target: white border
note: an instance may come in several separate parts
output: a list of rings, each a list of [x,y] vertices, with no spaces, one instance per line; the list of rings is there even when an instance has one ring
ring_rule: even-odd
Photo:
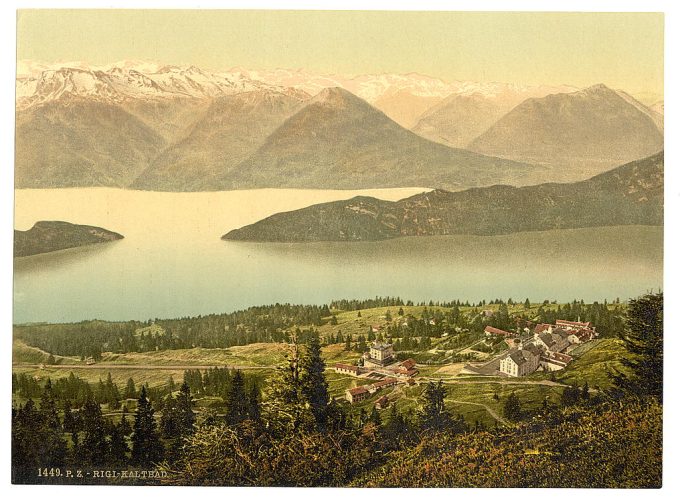
[[[666,12],[666,64],[664,90],[679,90],[677,70],[678,57],[676,50],[680,47],[677,2],[660,0],[636,1],[577,0],[548,2],[539,0],[468,0],[464,1],[408,0],[301,0],[265,1],[261,0],[199,1],[194,2],[176,1],[153,2],[142,0],[131,1],[80,0],[67,2],[14,0],[2,3],[0,21],[0,53],[2,57],[2,93],[0,97],[0,135],[2,139],[0,173],[0,212],[2,219],[0,257],[0,320],[2,324],[2,381],[0,415],[0,440],[3,454],[0,475],[4,487],[1,495],[10,502],[31,502],[43,499],[47,502],[58,502],[67,499],[71,502],[121,503],[126,498],[132,502],[152,498],[166,502],[183,502],[192,497],[237,502],[244,499],[277,502],[316,502],[333,503],[361,498],[412,501],[419,499],[474,499],[478,502],[506,501],[549,501],[554,504],[581,499],[603,499],[626,503],[642,500],[670,501],[679,490],[680,458],[678,442],[678,376],[668,364],[671,355],[678,355],[679,337],[668,329],[680,326],[675,308],[679,306],[677,289],[678,267],[675,260],[679,255],[677,226],[680,179],[677,150],[673,142],[678,136],[678,111],[677,98],[671,91],[665,99],[666,165],[670,167],[665,174],[666,211],[665,246],[666,355],[665,386],[667,400],[664,406],[664,488],[660,490],[544,490],[528,489],[506,490],[447,489],[437,490],[286,489],[103,487],[35,487],[10,485],[10,396],[12,294],[13,162],[16,8],[195,8],[376,10],[558,11]]]

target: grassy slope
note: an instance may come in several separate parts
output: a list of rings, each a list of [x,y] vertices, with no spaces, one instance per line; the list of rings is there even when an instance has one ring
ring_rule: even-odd
[[[207,349],[201,348],[122,354],[104,353],[101,365],[117,366],[111,370],[95,366],[74,370],[75,374],[92,383],[104,380],[109,372],[119,387],[123,387],[130,376],[139,384],[148,382],[152,386],[164,385],[171,375],[177,384],[183,377],[183,366],[269,366],[268,368],[248,370],[247,373],[256,373],[265,377],[271,375],[275,367],[285,362],[288,345],[273,343],[258,343],[225,349]],[[559,402],[562,387],[550,387],[536,382],[551,378],[548,373],[537,373],[525,379],[501,379],[494,377],[455,379],[455,373],[450,373],[440,365],[421,365],[419,377],[421,382],[415,386],[386,390],[355,407],[370,408],[380,395],[388,395],[391,400],[396,400],[400,411],[415,410],[427,380],[443,379],[447,388],[447,404],[455,414],[463,414],[468,422],[478,421],[491,426],[496,422],[486,408],[501,416],[504,399],[513,391],[521,398],[523,408],[532,409],[540,406],[544,398],[555,403]],[[602,339],[580,346],[573,354],[576,358],[567,369],[554,374],[562,383],[582,385],[586,380],[592,388],[596,386],[605,387],[610,384],[607,369],[616,368],[625,351],[618,339]],[[361,310],[362,317],[357,317],[357,311],[335,312],[338,324],[333,326],[327,323],[317,328],[324,339],[340,331],[345,335],[353,335],[354,342],[359,335],[366,335],[370,325],[385,324],[385,313],[388,309],[396,321],[400,306]],[[344,343],[323,346],[323,354],[327,367],[326,376],[331,397],[343,397],[346,389],[369,383],[369,380],[338,374],[332,371],[332,365],[337,362],[354,363],[360,355],[357,351],[344,351]],[[67,376],[72,370],[61,368],[38,369],[33,365],[46,362],[47,353],[15,340],[13,350],[13,372],[29,372],[32,376],[57,378]],[[449,308],[414,306],[401,306],[405,314],[420,317],[424,309],[448,312]],[[64,364],[82,364],[77,358],[54,356]],[[526,311],[521,304],[509,306],[509,313]],[[129,369],[129,365],[150,366],[150,369]],[[153,366],[175,366],[179,369],[153,369]],[[485,305],[483,309],[497,309],[498,305]],[[466,312],[475,308],[462,306],[461,311]],[[535,312],[539,305],[532,305],[529,313]],[[492,397],[498,393],[499,402]]]

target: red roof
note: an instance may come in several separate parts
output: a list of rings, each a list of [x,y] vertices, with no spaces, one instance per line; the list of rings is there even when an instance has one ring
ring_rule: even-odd
[[[536,333],[540,333],[546,331],[551,328],[550,324],[537,324],[534,329],[535,334]]]
[[[387,404],[388,400],[387,396],[383,396],[376,400],[376,404],[381,405],[379,406],[384,406]]]
[[[493,334],[506,335],[512,334],[507,331],[495,328],[491,326],[486,326],[486,327],[483,332],[488,332]]]
[[[396,382],[398,381],[394,378],[386,378],[386,379],[376,382],[371,385],[374,387],[378,387],[390,385],[398,383]]]
[[[354,388],[347,391],[351,394],[350,395],[354,396],[368,393],[368,390],[362,386],[361,386]]]
[[[403,367],[408,370],[409,370],[417,365],[414,359],[411,358],[406,360],[401,363],[401,367]]]
[[[590,327],[590,322],[578,322],[563,320],[556,320],[556,324],[559,325],[565,325],[583,327]]]

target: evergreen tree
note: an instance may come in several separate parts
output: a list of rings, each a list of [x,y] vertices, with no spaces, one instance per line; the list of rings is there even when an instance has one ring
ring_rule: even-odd
[[[63,403],[63,419],[62,426],[64,431],[71,433],[77,431],[77,426],[75,417],[72,410],[72,405],[70,399],[65,399]]]
[[[253,382],[250,389],[248,393],[248,415],[249,419],[259,424],[261,420],[260,393],[259,387],[256,382]]]
[[[109,463],[115,467],[124,467],[128,462],[127,454],[129,449],[122,426],[118,425],[119,426],[112,426],[111,431],[109,454]]]
[[[190,435],[194,430],[195,414],[192,409],[192,398],[188,384],[184,382],[181,387],[176,399],[176,405],[178,413],[178,421],[181,434],[184,436]]]
[[[109,448],[106,436],[106,425],[101,410],[100,405],[90,396],[84,404],[82,412],[83,430],[83,439],[80,447],[83,459],[93,465],[99,465],[105,462],[109,452]]]
[[[621,362],[627,371],[613,374],[615,386],[624,391],[642,397],[655,397],[661,404],[663,400],[663,293],[646,295],[630,301],[627,316],[627,326],[622,338],[626,350],[632,354],[632,358],[623,358]]]
[[[346,351],[350,351],[351,349],[351,345],[352,339],[351,341],[351,337],[349,334],[346,336],[344,350]]]
[[[227,409],[226,420],[228,424],[233,425],[240,423],[248,417],[248,400],[245,388],[244,378],[242,372],[237,369],[231,381],[231,386],[228,392],[226,401]]]
[[[420,413],[420,421],[422,429],[433,429],[440,430],[451,426],[451,417],[445,406],[446,390],[441,380],[436,384],[433,382],[429,382],[426,387],[423,397],[425,402]]]
[[[156,422],[153,415],[155,411],[147,398],[146,387],[143,386],[141,392],[138,402],[132,436],[132,455],[131,459],[132,463],[140,466],[159,461],[162,457],[163,448],[156,428]]]
[[[372,409],[369,417],[369,421],[375,425],[375,426],[380,427],[382,423],[381,419],[380,414],[375,405]]]
[[[318,332],[311,330],[305,347],[305,351],[302,361],[303,378],[302,385],[302,395],[309,406],[316,421],[317,426],[321,428],[325,423],[325,411],[329,401],[328,386],[324,376],[325,364],[321,356],[321,351]]]
[[[125,397],[128,399],[133,399],[138,397],[137,391],[136,390],[135,383],[132,377],[130,377],[127,381],[125,392]]]
[[[504,407],[504,416],[512,421],[517,421],[521,419],[522,415],[521,404],[519,399],[513,391],[508,397],[505,402]]]
[[[399,316],[403,316],[404,314],[404,312],[403,307],[400,307],[398,313]]]

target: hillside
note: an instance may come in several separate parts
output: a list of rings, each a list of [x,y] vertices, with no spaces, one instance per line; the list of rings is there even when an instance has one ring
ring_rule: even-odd
[[[281,92],[265,90],[247,92],[215,99],[197,119],[187,135],[163,151],[133,183],[132,187],[140,189],[172,191],[214,190],[215,180],[223,177],[255,151],[282,122],[300,108],[302,100],[309,97],[304,92]]]
[[[45,103],[29,109],[17,111],[16,128],[15,183],[16,188],[79,187],[88,186],[126,187],[141,173],[166,145],[164,138],[136,116],[128,112],[118,104],[87,100],[82,98],[70,98]]]
[[[507,183],[530,183],[537,175],[537,168],[528,165],[451,148],[426,140],[403,128],[363,100],[340,88],[330,88],[319,93],[303,108],[284,122],[256,152],[222,179],[222,189],[276,187],[330,189],[347,189],[393,187],[439,187],[457,189],[489,184],[499,179]]]
[[[658,127],[660,116],[629,96],[615,91],[601,84],[577,92],[556,94],[526,100],[506,114],[485,132],[470,143],[467,147],[476,152],[568,170],[567,174],[574,180],[590,176],[621,164],[652,155],[663,148],[663,134]]]
[[[455,148],[466,148],[470,142],[483,133],[505,114],[528,98],[540,98],[550,94],[573,92],[577,89],[567,86],[516,86],[499,83],[494,83],[481,87],[463,88],[422,113],[412,128],[414,132],[423,137]]]
[[[21,257],[77,247],[123,239],[122,235],[102,228],[84,225],[79,225],[58,221],[39,221],[28,231],[14,231],[14,257]]]
[[[368,197],[357,197],[350,200],[321,204],[294,211],[276,214],[258,222],[229,232],[222,237],[226,240],[295,242],[314,241],[373,241],[405,236],[423,236],[459,234],[492,235],[529,231],[634,224],[663,225],[663,181],[664,159],[662,152],[648,158],[633,162],[580,182],[567,184],[545,184],[523,187],[515,187],[499,185],[456,192],[438,190],[413,196],[396,202],[390,202]]]

